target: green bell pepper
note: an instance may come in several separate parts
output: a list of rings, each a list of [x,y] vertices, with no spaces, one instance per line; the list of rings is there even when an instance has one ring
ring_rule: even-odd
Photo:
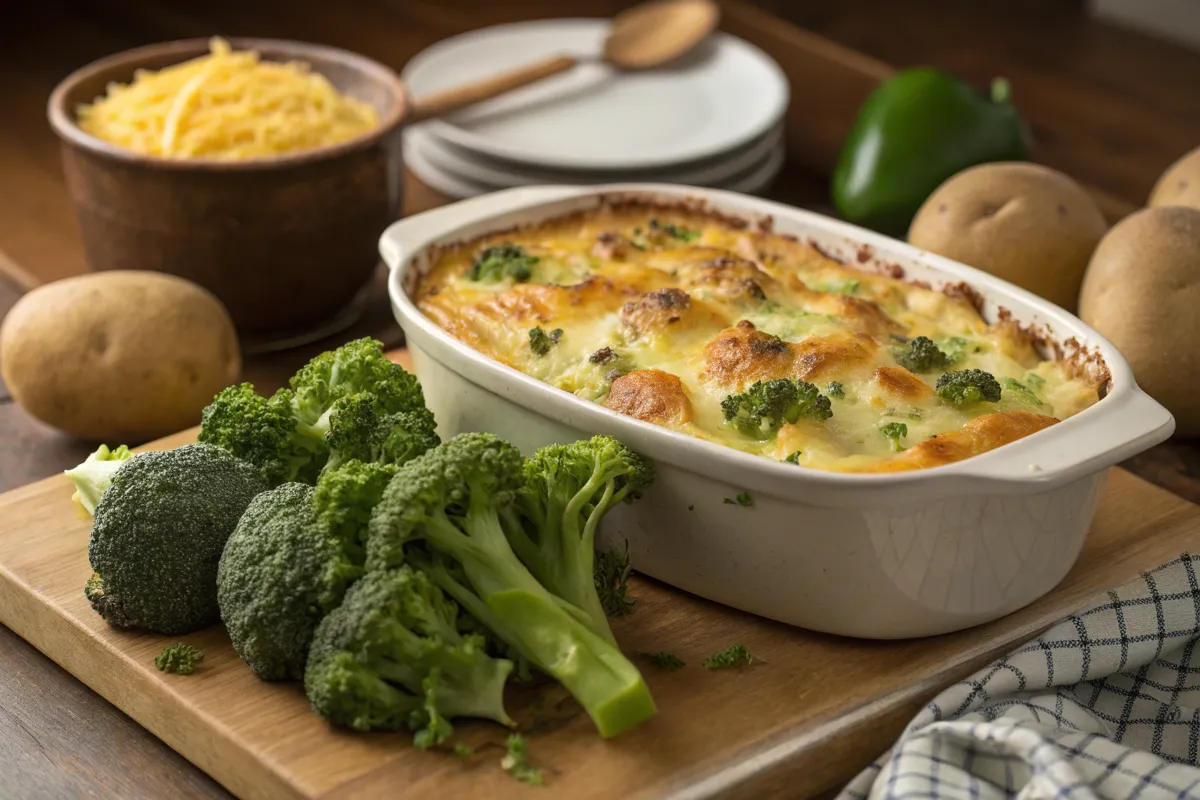
[[[876,88],[867,99],[843,147],[833,177],[833,201],[845,220],[897,237],[903,237],[921,204],[940,184],[963,169],[986,162],[1026,160],[1029,147],[1026,125],[1009,101],[1007,80],[998,79],[992,83],[990,98],[953,76],[935,68],[923,67],[902,70]]]

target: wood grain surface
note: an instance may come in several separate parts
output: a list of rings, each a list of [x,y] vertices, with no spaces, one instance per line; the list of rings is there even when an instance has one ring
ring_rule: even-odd
[[[1071,174],[1114,199],[1117,208],[1141,204],[1161,169],[1196,144],[1200,113],[1193,90],[1200,77],[1200,53],[1085,18],[1082,0],[979,0],[970,4],[934,0],[753,0],[758,7],[824,36],[854,65],[934,64],[955,70],[981,85],[998,73],[1013,79],[1018,106],[1031,121],[1041,161]],[[4,121],[0,126],[0,317],[24,288],[85,270],[78,234],[63,186],[57,148],[45,120],[45,100],[56,81],[83,63],[126,47],[183,36],[216,34],[298,37],[356,49],[398,68],[417,51],[438,39],[482,25],[569,13],[550,0],[355,0],[335,4],[314,0],[39,0],[0,23],[0,74],[6,90]],[[0,625],[0,798],[226,798],[230,795],[113,707]],[[0,384],[0,491],[19,486],[76,464],[93,447],[43,427],[10,402]],[[300,350],[248,358],[244,377],[270,389],[311,355],[353,336],[373,334],[391,345],[401,341],[382,292],[378,291],[354,328]],[[1200,503],[1200,447],[1175,440],[1134,459],[1125,466],[1182,496]],[[828,187],[799,152],[770,192],[774,199],[823,210]],[[833,101],[845,112],[843,96],[797,95],[788,135],[827,143],[837,115],[824,113]],[[769,36],[759,42],[791,71],[787,42],[812,37],[768,16]],[[410,177],[406,185],[407,214],[446,201]],[[602,17],[630,4],[626,0],[576,0],[569,14]],[[839,739],[838,748],[868,756],[873,740]],[[741,16],[747,36],[757,16],[751,11]],[[902,722],[905,711],[886,718]]]
[[[820,792],[845,783],[898,735],[908,718],[942,686],[971,672],[1089,600],[1200,543],[1200,509],[1119,470],[1113,473],[1078,565],[1050,596],[995,623],[964,632],[907,642],[868,642],[814,634],[728,609],[645,579],[633,582],[636,612],[614,626],[622,648],[640,663],[660,712],[643,726],[608,743],[598,738],[588,717],[556,683],[510,688],[509,704],[557,795],[574,798],[649,797],[786,797]],[[68,479],[58,476],[0,495],[0,620],[244,800],[275,798],[423,797],[435,788],[452,796],[500,798],[536,796],[539,790],[515,782],[497,767],[507,730],[490,724],[459,724],[459,738],[477,751],[466,763],[447,753],[414,751],[406,735],[360,735],[333,730],[311,712],[298,684],[260,683],[238,659],[220,625],[181,638],[205,650],[205,660],[193,676],[164,675],[152,663],[161,648],[179,638],[117,631],[104,624],[83,597],[90,518],[72,501]],[[698,665],[703,658],[734,643],[742,643],[766,663],[742,669],[709,672]],[[663,672],[637,653],[671,651],[689,664],[682,671]],[[194,440],[194,429],[151,444],[148,449],[175,447]]]

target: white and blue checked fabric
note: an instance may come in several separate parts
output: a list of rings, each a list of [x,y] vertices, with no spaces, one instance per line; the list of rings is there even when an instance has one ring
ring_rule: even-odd
[[[1106,600],[1059,622],[1042,636],[938,695],[908,726],[894,747],[854,780],[838,800],[940,800],[1017,798],[1067,800],[1144,800],[1200,798],[1200,556],[1185,555],[1109,594]]]

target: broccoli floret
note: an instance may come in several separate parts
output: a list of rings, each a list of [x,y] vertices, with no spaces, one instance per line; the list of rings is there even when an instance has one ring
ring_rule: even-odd
[[[514,664],[487,655],[482,637],[461,634],[457,623],[458,607],[424,573],[406,567],[369,573],[348,592],[342,605],[322,620],[314,638],[305,678],[306,691],[314,709],[331,722],[361,730],[409,728],[416,731],[415,744],[425,747],[445,740],[453,732],[447,719],[461,716],[491,719],[509,726],[514,724],[504,709],[503,691]]]
[[[563,329],[555,329],[548,333],[540,327],[535,327],[529,331],[529,344],[531,352],[537,356],[542,356],[547,355],[550,351],[560,340],[563,334]]]
[[[195,444],[168,451],[143,454],[125,462],[97,505],[89,545],[89,558],[94,573],[84,592],[97,612],[114,627],[141,629],[169,635],[184,634],[201,628],[218,620],[217,569],[224,545],[253,498],[268,488],[258,469],[209,444]]]
[[[909,341],[907,349],[900,349],[895,352],[895,357],[898,364],[912,372],[917,373],[933,372],[948,367],[952,362],[951,358],[941,351],[931,339],[923,336],[919,336]]]
[[[368,391],[347,396],[336,401],[330,411],[328,428],[325,440],[331,452],[324,469],[334,469],[352,459],[368,462],[400,465],[439,444],[434,416],[423,404],[410,410],[389,412],[386,405],[377,395]]]
[[[357,564],[364,563],[368,527],[372,511],[381,498],[387,485],[398,469],[396,464],[368,463],[352,459],[333,470],[324,470],[317,483],[312,500],[317,520],[325,531],[339,542],[351,559]]]
[[[608,617],[619,617],[631,615],[636,601],[628,595],[628,580],[632,573],[631,565],[628,556],[628,542],[623,552],[614,548],[600,552],[596,555],[594,573],[594,586],[604,613]]]
[[[709,669],[721,669],[742,666],[748,666],[756,662],[762,662],[762,660],[751,654],[744,644],[735,644],[725,650],[715,653],[702,661],[702,666]]]
[[[506,754],[501,762],[501,768],[519,781],[532,785],[541,785],[544,781],[541,770],[530,765],[528,761],[528,741],[519,734],[512,734],[507,738],[506,749]]]
[[[510,278],[516,282],[529,282],[539,258],[529,254],[523,247],[510,243],[504,243],[483,249],[476,257],[466,274],[467,278],[473,281],[494,283]]]
[[[111,483],[113,477],[126,460],[130,459],[134,454],[124,444],[112,450],[102,444],[98,449],[88,456],[82,463],[70,470],[66,470],[65,474],[70,478],[76,489],[72,499],[79,503],[90,515],[94,515],[96,506],[104,492]]]
[[[826,393],[828,397],[835,399],[845,399],[845,394],[843,383],[836,381],[831,381],[827,386]]]
[[[880,428],[881,433],[889,439],[890,445],[893,450],[898,452],[905,449],[900,440],[908,436],[908,429],[906,423],[896,422],[890,422],[882,425]]]
[[[612,437],[598,436],[566,445],[551,445],[540,449],[524,464],[524,479],[513,510],[520,518],[505,525],[513,550],[543,586],[586,614],[590,629],[612,642],[613,638],[606,617],[605,597],[612,611],[622,605],[613,599],[621,568],[604,554],[597,560],[595,552],[595,535],[601,519],[617,504],[640,495],[655,479],[652,465]],[[616,567],[617,571],[599,575],[603,590],[598,583],[598,568]]]
[[[155,665],[159,670],[164,672],[185,675],[192,674],[198,662],[202,660],[204,656],[202,649],[181,642],[165,647],[155,659]]]
[[[1010,377],[1004,377],[1001,382],[1003,389],[1009,391],[1018,401],[1034,407],[1040,410],[1044,410],[1048,407],[1033,390],[1024,384]]]
[[[368,545],[368,568],[381,570],[407,561],[424,570],[469,613],[534,665],[562,683],[590,715],[603,737],[614,736],[654,715],[654,703],[639,672],[611,642],[593,632],[580,618],[585,613],[543,587],[513,551],[501,523],[523,482],[523,460],[518,449],[488,433],[461,434],[400,468],[372,515]]]
[[[821,394],[814,384],[794,379],[780,378],[756,382],[744,392],[727,396],[722,402],[723,417],[743,434],[756,439],[767,439],[776,434],[782,425],[793,423],[802,417],[820,420],[828,419],[832,414],[830,399]]]
[[[262,680],[302,679],[312,634],[321,619],[339,604],[350,585],[362,575],[361,560],[354,564],[343,545],[320,525],[312,501],[313,487],[289,482],[256,497],[247,508],[225,546],[216,579],[220,613],[236,652]]]
[[[296,418],[301,424],[311,426],[323,439],[335,402],[342,398],[364,392],[374,395],[376,408],[381,415],[410,411],[424,407],[424,397],[417,378],[397,364],[387,359],[381,343],[368,337],[350,342],[336,349],[316,356],[290,379]]]
[[[283,388],[269,399],[258,395],[251,384],[244,383],[223,389],[203,411],[199,441],[221,447],[240,459],[258,467],[269,485],[274,486],[290,481],[313,482],[327,458],[328,449],[320,435],[308,429],[300,429],[294,416],[292,392]]]
[[[936,392],[938,396],[956,405],[964,405],[979,402],[999,402],[1002,392],[1001,386],[990,373],[979,369],[970,369],[966,370],[947,372],[938,379],[936,386]]]

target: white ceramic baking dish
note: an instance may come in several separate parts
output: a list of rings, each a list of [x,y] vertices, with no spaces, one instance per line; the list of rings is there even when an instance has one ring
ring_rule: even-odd
[[[396,222],[381,236],[380,251],[390,270],[390,298],[442,435],[487,429],[526,450],[602,432],[617,437],[656,462],[658,479],[643,501],[613,511],[603,533],[610,539],[627,538],[632,565],[640,572],[720,603],[808,629],[867,638],[905,638],[948,632],[989,621],[1027,605],[1054,587],[1073,565],[1089,528],[1108,467],[1169,437],[1175,426],[1170,413],[1139,389],[1126,362],[1107,340],[1066,311],[990,275],[824,216],[734,193],[663,185],[618,185],[597,187],[527,187],[479,197]],[[418,311],[408,294],[442,245],[596,206],[604,195],[631,194],[701,202],[723,213],[752,221],[770,218],[775,231],[808,240],[851,264],[870,253],[863,269],[899,264],[908,278],[938,286],[965,281],[984,298],[984,313],[990,320],[1003,310],[1061,343],[1073,339],[1106,366],[1112,380],[1106,396],[1093,407],[1046,430],[969,460],[925,470],[883,475],[851,475],[805,469],[740,452],[621,415],[557,389],[492,360],[450,336]],[[752,508],[723,502],[743,491],[752,494]]]

